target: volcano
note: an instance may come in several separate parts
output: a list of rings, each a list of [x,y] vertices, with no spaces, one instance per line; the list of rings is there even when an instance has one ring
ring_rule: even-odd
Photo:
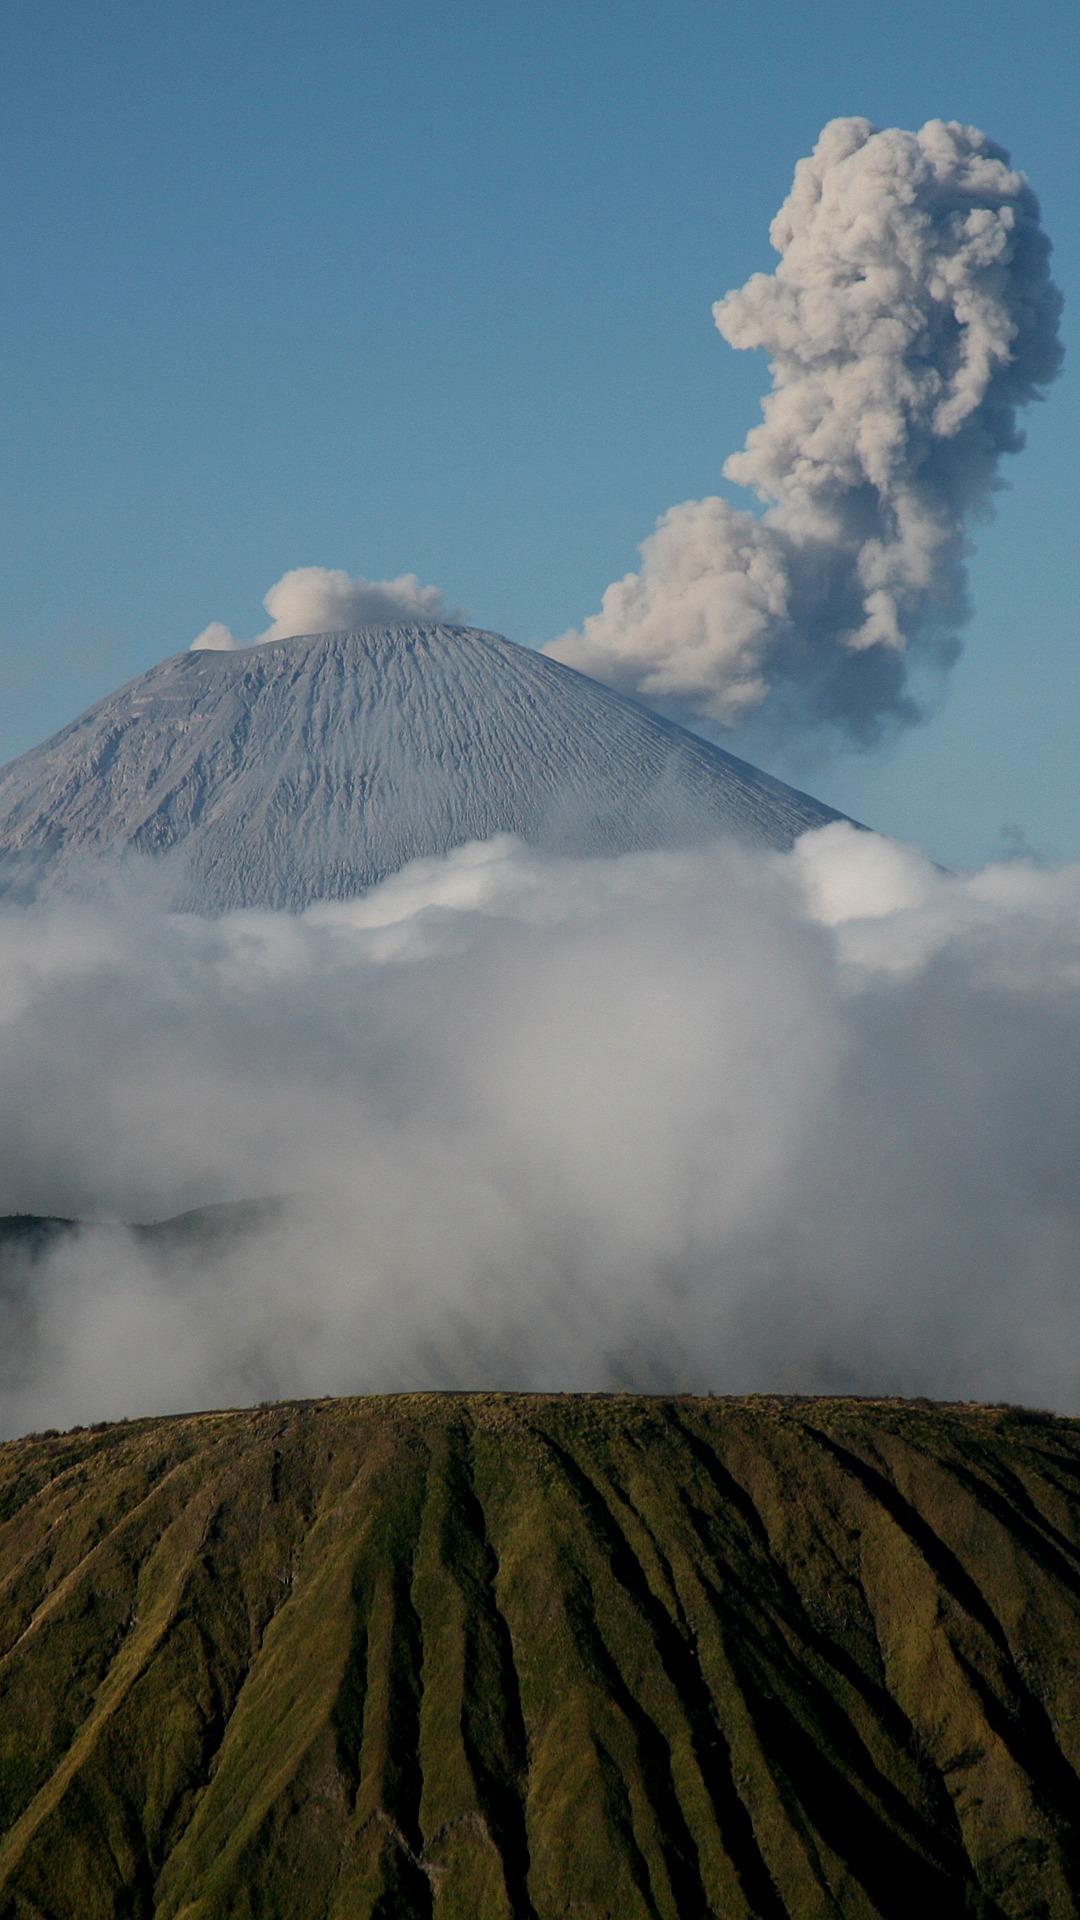
[[[44,1434],[0,1445],[0,1914],[21,1920],[580,1920],[1072,1920],[1079,1883],[1080,1423],[1006,1409],[878,1402],[489,1394],[307,1402]]]
[[[559,853],[590,854],[689,844],[724,834],[780,850],[805,830],[839,818],[836,812],[581,674],[490,632],[442,624],[381,627],[292,638],[225,652],[187,651],[153,667],[0,772],[0,892],[18,898],[95,873],[103,859],[149,857],[160,893],[172,907],[211,912],[254,906],[299,910],[316,901],[352,897],[411,861],[505,832]]]

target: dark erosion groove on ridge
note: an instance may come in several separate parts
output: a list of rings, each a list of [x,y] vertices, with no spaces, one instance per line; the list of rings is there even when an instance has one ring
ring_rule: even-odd
[[[826,1399],[415,1394],[142,1420],[8,1442],[0,1448],[0,1920],[268,1920],[672,1920],[948,1916],[1057,1920],[1077,1914],[1080,1879],[1080,1423],[1008,1409]]]
[[[700,842],[722,835],[784,849],[805,829],[838,819],[836,812],[570,668],[485,631],[434,624],[307,636],[226,652],[193,652],[170,658],[99,703],[50,739],[0,770],[0,897],[21,898],[58,882],[83,884],[102,861],[136,854],[154,862],[157,887],[165,903],[202,912],[254,906],[298,909],[318,900],[351,897],[418,857],[441,856],[464,844],[507,832],[554,852],[590,855]]]

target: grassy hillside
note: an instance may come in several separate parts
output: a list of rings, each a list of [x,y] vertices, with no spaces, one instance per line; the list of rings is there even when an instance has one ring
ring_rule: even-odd
[[[852,1401],[413,1395],[151,1420],[16,1441],[0,1447],[0,1920],[406,1920],[675,1920],[847,1916],[1074,1916],[1080,1899],[1080,1424],[1003,1410]]]

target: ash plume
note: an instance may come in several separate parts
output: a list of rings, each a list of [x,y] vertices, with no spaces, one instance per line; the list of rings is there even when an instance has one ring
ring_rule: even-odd
[[[190,650],[226,650],[308,634],[407,623],[430,623],[457,618],[460,610],[447,607],[441,589],[432,585],[422,586],[416,573],[407,573],[390,580],[374,581],[337,569],[309,566],[289,570],[268,590],[263,602],[272,624],[251,641],[237,640],[226,625],[214,621],[197,636]]]
[[[975,128],[933,119],[917,132],[875,129],[865,118],[843,118],[828,123],[770,228],[781,263],[715,303],[714,322],[729,345],[768,352],[773,386],[763,403],[764,419],[723,465],[726,478],[754,491],[766,507],[761,517],[714,497],[673,506],[641,546],[642,566],[607,588],[600,612],[545,647],[551,655],[708,731],[734,727],[761,709],[781,724],[814,725],[859,745],[922,715],[925,693],[957,657],[959,629],[966,617],[965,524],[985,511],[997,487],[999,459],[1023,446],[1016,416],[1059,371],[1061,297],[1049,275],[1050,251],[1035,196],[1004,150]]]

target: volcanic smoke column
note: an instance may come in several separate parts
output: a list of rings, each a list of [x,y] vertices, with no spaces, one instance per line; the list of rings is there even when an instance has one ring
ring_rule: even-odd
[[[1049,275],[1050,251],[1034,194],[1005,152],[974,128],[931,120],[916,134],[848,117],[827,124],[811,157],[798,162],[791,192],[770,227],[780,264],[714,304],[716,326],[731,346],[767,350],[773,383],[760,424],[722,468],[727,478],[754,490],[767,507],[761,518],[713,497],[672,507],[641,547],[642,567],[606,589],[600,611],[544,651],[692,723],[731,728],[766,703],[779,717],[824,725],[866,743],[886,725],[921,717],[908,677],[915,662],[941,673],[960,651],[956,631],[965,618],[964,521],[993,492],[999,457],[1023,446],[1015,416],[1059,370],[1061,297]]]

